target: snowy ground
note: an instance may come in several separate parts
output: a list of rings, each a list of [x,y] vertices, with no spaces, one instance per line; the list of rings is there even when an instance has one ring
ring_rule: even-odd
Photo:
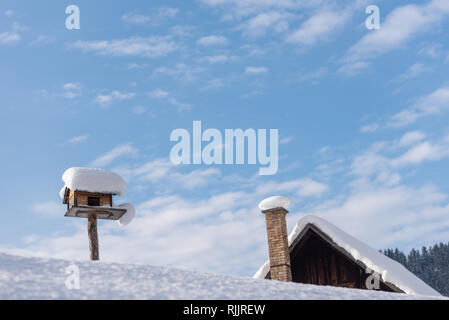
[[[267,280],[215,275],[174,269],[170,268],[141,265],[131,265],[84,261],[74,263],[78,266],[80,273],[80,289],[67,290],[66,281],[70,274],[66,273],[67,268],[73,262],[63,260],[36,258],[29,258],[0,254],[0,299],[394,299],[434,299],[429,297],[340,288],[288,283]]]

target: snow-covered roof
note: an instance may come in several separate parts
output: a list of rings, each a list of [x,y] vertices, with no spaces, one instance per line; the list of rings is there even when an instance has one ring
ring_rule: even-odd
[[[64,198],[64,193],[66,188],[76,191],[82,191],[96,193],[112,194],[120,196],[126,192],[126,182],[118,175],[112,172],[101,169],[87,168],[74,167],[65,171],[62,178],[65,184],[60,193],[61,198]]]
[[[199,300],[204,299],[258,300],[285,299],[293,300],[308,299],[363,299],[367,300],[376,299],[388,300],[445,299],[441,297],[427,297],[392,293],[368,290],[363,290],[282,282],[202,273],[158,266],[125,264],[85,261],[75,261],[41,258],[27,258],[0,253],[0,300],[5,299],[68,299],[72,300],[85,299],[115,300],[134,299],[144,300],[155,299]],[[68,267],[74,268],[78,267],[82,272],[81,284],[79,290],[69,290],[66,285],[74,285],[74,281],[68,282]]]
[[[441,296],[438,292],[429,286],[399,263],[389,258],[378,251],[343,231],[327,221],[319,217],[308,215],[300,219],[287,239],[290,246],[306,227],[311,224],[325,234],[339,247],[347,252],[355,261],[359,261],[368,268],[379,274],[384,282],[391,283],[403,291],[408,294],[421,295],[432,295]],[[269,271],[269,260],[255,273],[254,278],[265,278]]]

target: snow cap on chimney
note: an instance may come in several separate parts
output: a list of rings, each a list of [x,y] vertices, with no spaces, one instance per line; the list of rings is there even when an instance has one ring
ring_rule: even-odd
[[[290,200],[286,197],[282,196],[273,196],[268,198],[267,198],[260,202],[258,206],[261,211],[265,211],[279,208],[283,208],[287,210],[290,204]]]

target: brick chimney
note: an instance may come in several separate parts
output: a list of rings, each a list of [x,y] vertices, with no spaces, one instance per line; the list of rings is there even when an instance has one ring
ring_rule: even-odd
[[[265,215],[266,221],[268,244],[270,264],[270,276],[272,280],[288,282],[292,281],[290,258],[286,222],[287,209],[290,201],[287,197],[275,196],[263,200],[259,205],[259,207]]]

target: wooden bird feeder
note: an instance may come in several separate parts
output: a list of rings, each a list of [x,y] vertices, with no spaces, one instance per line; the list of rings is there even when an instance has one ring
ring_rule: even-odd
[[[115,207],[113,203],[113,196],[122,195],[125,191],[126,185],[122,178],[115,174],[101,169],[79,168],[70,168],[64,173],[63,178],[65,184],[60,194],[63,199],[63,203],[67,205],[66,217],[88,218],[88,230],[90,254],[91,260],[99,260],[99,249],[97,227],[97,219],[110,220],[118,220],[126,214],[127,208]]]
[[[63,203],[67,205],[67,211],[65,215],[67,217],[74,217],[87,218],[91,215],[95,215],[96,219],[115,220],[120,219],[126,211],[125,209],[115,208],[113,207],[113,196],[116,194],[110,194],[94,193],[82,191],[76,191],[66,188],[64,195]]]

